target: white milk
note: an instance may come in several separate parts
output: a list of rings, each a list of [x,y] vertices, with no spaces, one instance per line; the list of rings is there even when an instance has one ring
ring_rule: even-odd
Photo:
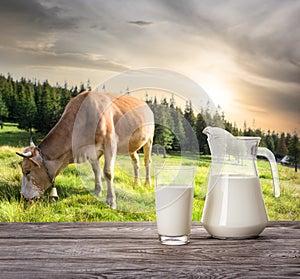
[[[166,236],[181,236],[190,234],[191,224],[192,220],[193,198],[193,188],[191,185],[159,186],[159,184],[156,188],[156,208],[157,226],[158,234]]]
[[[263,231],[267,224],[268,220],[260,186],[259,179],[257,176],[233,176],[223,175],[225,176],[213,177],[209,184],[216,183],[211,189],[206,198],[202,221],[205,228],[212,236],[220,238],[243,238],[254,237]]]

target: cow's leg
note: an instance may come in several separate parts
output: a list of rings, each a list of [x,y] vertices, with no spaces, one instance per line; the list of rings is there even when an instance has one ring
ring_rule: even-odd
[[[153,141],[151,137],[144,146],[143,148],[144,152],[144,161],[146,172],[146,178],[145,183],[147,186],[151,186],[150,171],[151,164],[152,160],[151,161],[152,144]]]
[[[114,166],[116,155],[117,147],[116,142],[112,140],[111,142],[106,145],[104,154],[105,158],[104,169],[104,174],[107,185],[107,193],[106,202],[112,209],[116,209],[116,198],[113,184],[114,174]]]
[[[131,157],[134,169],[134,181],[135,185],[139,186],[138,185],[140,184],[139,179],[139,157],[137,153],[137,151],[133,151],[135,152],[130,153],[130,157]]]
[[[89,161],[91,164],[95,177],[95,186],[94,193],[96,196],[100,196],[102,194],[103,186],[102,188],[101,177],[101,171],[100,166],[99,159],[94,159],[96,160],[89,160]]]

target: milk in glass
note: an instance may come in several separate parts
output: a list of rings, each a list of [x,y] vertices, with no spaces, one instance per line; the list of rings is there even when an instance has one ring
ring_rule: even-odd
[[[159,235],[170,236],[178,236],[189,235],[190,233],[192,219],[193,199],[193,185],[169,185],[165,186],[157,185],[156,190],[156,206],[157,228]]]

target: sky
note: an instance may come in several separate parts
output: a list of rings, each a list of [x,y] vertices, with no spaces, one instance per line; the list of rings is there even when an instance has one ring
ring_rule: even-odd
[[[248,127],[281,132],[300,133],[300,1],[292,0],[247,0],[241,1],[203,0],[141,0],[137,1],[125,0],[121,1],[87,0],[1,0],[0,19],[0,73],[5,75],[9,73],[16,79],[23,77],[42,81],[47,80],[53,85],[57,83],[70,86],[90,82],[92,88],[123,72],[143,68],[156,68],[174,71],[192,80],[205,90],[216,106],[220,105],[226,119],[243,129],[245,120]]]

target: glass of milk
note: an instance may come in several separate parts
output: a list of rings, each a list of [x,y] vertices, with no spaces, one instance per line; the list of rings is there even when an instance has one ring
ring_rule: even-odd
[[[166,166],[164,167],[155,167],[154,171],[155,177],[155,193],[156,211],[157,229],[160,243],[168,245],[179,245],[188,244],[191,230],[193,202],[195,167],[185,166]]]

